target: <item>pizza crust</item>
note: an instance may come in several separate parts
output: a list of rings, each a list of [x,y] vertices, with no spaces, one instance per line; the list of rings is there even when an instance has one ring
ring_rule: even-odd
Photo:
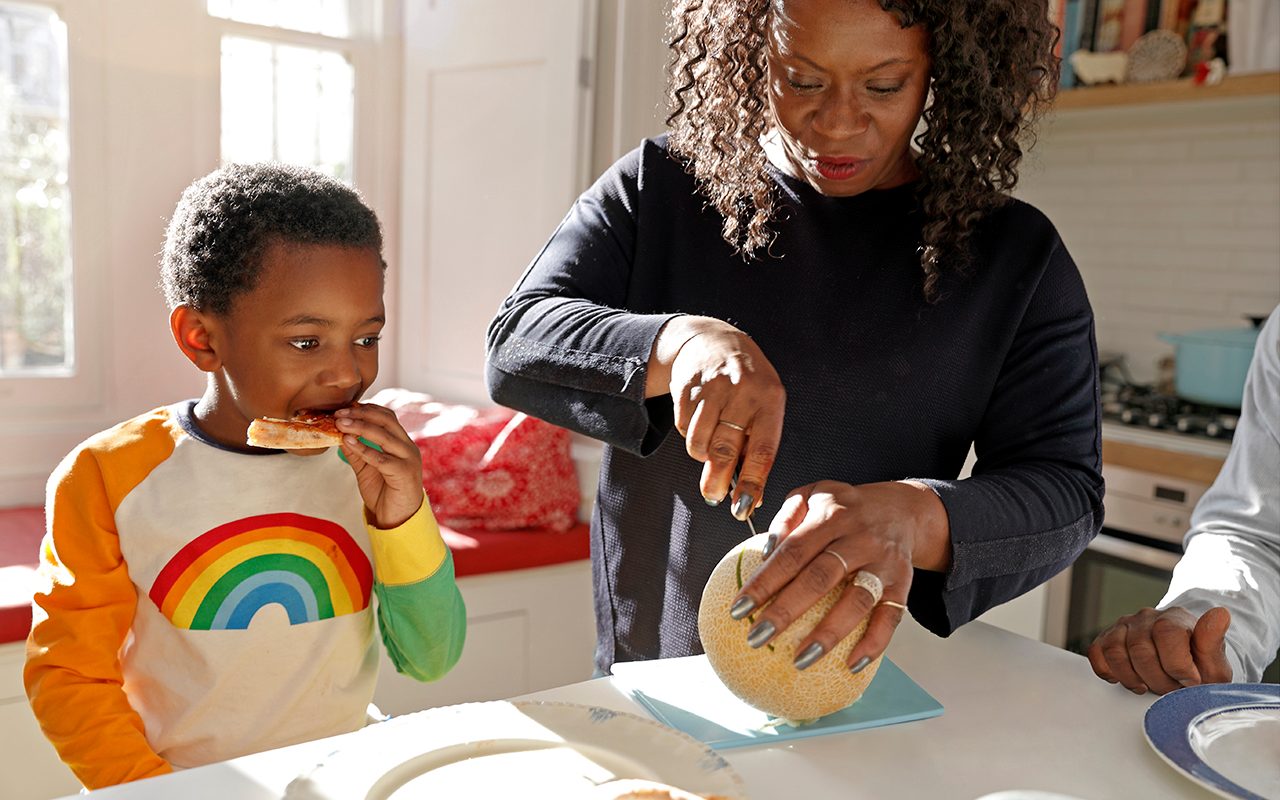
[[[298,411],[290,420],[266,417],[254,419],[247,430],[247,442],[250,446],[273,449],[315,449],[336,446],[342,444],[342,435],[336,427],[336,421],[331,412]]]

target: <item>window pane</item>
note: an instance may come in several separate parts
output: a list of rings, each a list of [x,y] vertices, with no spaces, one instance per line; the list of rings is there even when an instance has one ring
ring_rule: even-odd
[[[207,10],[210,15],[240,22],[275,27],[344,38],[350,35],[350,11],[349,0],[207,0]]]
[[[226,36],[222,42],[222,157],[225,162],[271,160],[316,167],[349,183],[351,179],[354,115],[354,70],[341,53]]]
[[[68,181],[68,136],[67,34],[64,23],[49,9],[0,2],[0,243],[0,376],[65,372],[71,363],[70,216]]]

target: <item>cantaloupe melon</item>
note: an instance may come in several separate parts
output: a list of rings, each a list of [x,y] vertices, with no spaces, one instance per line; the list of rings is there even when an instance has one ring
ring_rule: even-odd
[[[699,608],[699,635],[710,664],[723,683],[738,697],[755,708],[793,724],[812,721],[845,708],[857,701],[875,676],[881,659],[877,658],[857,674],[851,672],[847,663],[848,655],[867,629],[865,619],[829,653],[803,671],[793,665],[799,643],[809,634],[846,588],[838,584],[797,620],[761,648],[753,649],[747,644],[747,634],[760,618],[760,609],[740,620],[732,619],[728,610],[741,588],[762,562],[767,533],[749,538],[728,552],[714,569],[704,589]]]

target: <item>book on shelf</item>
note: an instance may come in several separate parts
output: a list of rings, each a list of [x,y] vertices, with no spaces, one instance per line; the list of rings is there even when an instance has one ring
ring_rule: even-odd
[[[1228,12],[1226,0],[1200,0],[1195,5],[1188,23],[1186,38],[1188,49],[1187,63],[1184,75],[1196,75],[1197,69],[1217,58],[1227,61],[1227,40],[1226,17]]]
[[[1100,0],[1097,7],[1094,34],[1091,50],[1098,53],[1113,52],[1122,49],[1122,38],[1124,27],[1125,8],[1128,0]]]
[[[1148,6],[1152,4],[1158,4],[1158,0],[1130,0],[1126,0],[1123,10],[1120,39],[1118,49],[1128,51],[1141,35],[1148,31]]]
[[[1064,7],[1064,15],[1059,55],[1061,59],[1059,88],[1072,88],[1075,84],[1075,76],[1073,67],[1070,61],[1070,56],[1080,48],[1081,34],[1086,3],[1086,0],[1066,0]]]

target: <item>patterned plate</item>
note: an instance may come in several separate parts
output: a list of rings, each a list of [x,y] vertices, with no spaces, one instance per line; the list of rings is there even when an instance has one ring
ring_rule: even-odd
[[[629,778],[660,782],[700,795],[715,795],[731,800],[748,800],[741,778],[721,756],[691,737],[638,715],[580,704],[526,701],[500,701],[449,706],[398,717],[343,738],[341,747],[288,785],[285,800],[416,800],[420,798],[475,797],[567,798],[589,794],[593,787],[613,780]]]
[[[1144,719],[1144,730],[1148,741],[1158,754],[1186,776],[1224,797],[1258,800],[1280,798],[1280,684],[1200,684],[1177,690],[1161,697],[1148,710]]]

